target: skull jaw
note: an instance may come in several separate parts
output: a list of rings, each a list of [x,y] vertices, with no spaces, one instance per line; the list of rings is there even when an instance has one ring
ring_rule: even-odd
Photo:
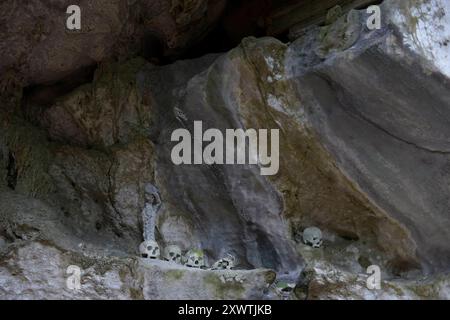
[[[180,258],[164,258],[164,260],[168,262],[172,262],[178,264],[182,264],[181,260],[181,256]]]
[[[199,260],[197,261],[188,261],[186,264],[187,267],[201,269],[205,268],[205,266],[203,262]]]
[[[317,248],[316,249],[321,247],[323,242],[321,239],[320,241],[316,242],[314,242],[306,241],[305,244],[313,248]]]
[[[227,261],[220,260],[214,264],[211,270],[231,270],[233,266],[232,265],[232,264]]]
[[[155,260],[159,259],[159,256],[149,255],[144,253],[140,255],[142,256],[140,257],[147,259]]]
[[[188,266],[186,267],[201,269],[201,266],[199,265],[194,265],[189,263],[185,265]]]
[[[210,269],[213,270],[225,270],[225,268],[221,265],[215,265]]]

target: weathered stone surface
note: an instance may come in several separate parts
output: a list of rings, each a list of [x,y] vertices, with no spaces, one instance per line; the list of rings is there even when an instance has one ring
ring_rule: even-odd
[[[316,139],[305,117],[302,98],[298,99],[294,80],[286,74],[289,67],[284,61],[291,51],[275,40],[259,40],[266,45],[260,46],[258,42],[248,41],[244,47],[251,66],[255,66],[256,70],[247,74],[256,74],[260,78],[243,78],[239,84],[246,84],[246,94],[240,96],[240,110],[247,127],[260,128],[280,128],[285,138],[281,140],[280,153],[280,172],[271,179],[277,188],[283,193],[284,205],[283,215],[288,219],[295,234],[310,225],[316,225],[336,236],[367,242],[377,246],[381,245],[388,252],[393,264],[397,264],[396,260],[403,260],[403,254],[408,262],[414,260],[413,244],[407,242],[408,237],[404,230],[375,207],[361,194],[357,192],[352,184],[335,166],[332,158]],[[378,239],[393,234],[397,234],[396,247],[385,246]],[[250,83],[254,83],[254,95],[248,95]],[[265,81],[269,82],[265,85],[261,85]]]
[[[382,6],[382,14],[386,23],[390,23],[396,27],[402,36],[404,45],[429,61],[443,74],[450,77],[450,52],[449,48],[450,44],[450,3],[440,0],[422,1],[410,0],[404,1],[398,0],[394,1],[385,1]]]
[[[312,25],[318,25],[326,21],[327,12],[335,6],[337,5],[342,6],[345,11],[349,11],[350,9],[361,8],[375,3],[378,1],[370,0],[304,0],[300,1],[287,1],[271,12],[267,19],[268,35],[276,35],[285,32],[290,29],[300,30]]]
[[[164,296],[173,299],[263,299],[267,293],[276,275],[273,271],[264,269],[244,270],[213,271],[188,268],[167,262],[150,262],[141,260],[139,268],[143,275],[143,294],[145,299],[159,299]]]
[[[87,66],[93,65],[106,59],[116,57],[125,57],[139,51],[143,41],[151,36],[160,40],[163,46],[175,50],[188,47],[189,42],[193,42],[204,35],[218,18],[225,7],[225,0],[168,1],[162,0],[143,1],[139,0],[90,1],[86,0],[76,1],[43,1],[37,0],[29,1],[25,4],[16,0],[7,0],[0,3],[0,50],[2,58],[0,69],[2,75],[9,70],[13,70],[18,81],[24,85],[45,83],[62,79]],[[66,31],[67,7],[74,4],[79,5],[82,13],[82,30],[78,32]]]
[[[240,46],[223,55],[212,55],[159,67],[138,59],[121,64],[105,64],[97,71],[94,81],[63,97],[32,120],[42,126],[40,130],[17,115],[2,113],[0,132],[0,285],[4,298],[40,298],[46,295],[64,298],[177,298],[236,299],[277,298],[273,291],[273,271],[278,272],[279,280],[296,283],[294,299],[420,299],[449,298],[448,272],[450,263],[448,186],[450,85],[447,70],[444,38],[436,39],[419,31],[448,25],[449,7],[441,1],[408,1],[417,11],[407,12],[396,0],[383,3],[383,29],[369,32],[361,23],[367,15],[361,10],[356,20],[340,18],[322,28],[310,28],[290,45],[271,38],[245,38]],[[192,127],[194,120],[202,121],[204,128],[280,129],[280,172],[273,177],[261,176],[258,166],[173,165],[170,158],[172,130]],[[162,205],[157,218],[156,238],[160,245],[176,244],[185,252],[199,247],[210,264],[230,251],[239,259],[239,270],[226,273],[198,270],[135,258],[142,235],[141,211],[144,204],[144,184],[155,184],[161,195]],[[64,272],[70,263],[86,269],[83,291],[75,293],[64,290]],[[313,249],[298,243],[304,228],[315,225],[321,229],[325,238],[321,249]],[[383,275],[382,291],[370,291],[365,285],[367,266],[380,265]],[[192,21],[179,12],[204,12],[200,2],[185,7],[181,2],[172,7],[181,25]],[[329,34],[345,34],[348,30],[357,32],[350,42],[329,43]],[[409,21],[415,21],[421,28],[411,28]]]
[[[96,73],[94,82],[83,86],[77,89],[51,107],[46,110],[41,121],[48,130],[51,137],[56,140],[60,140],[83,146],[109,147],[114,144],[127,142],[135,135],[148,133],[152,121],[148,105],[143,101],[143,97],[138,94],[135,81],[136,72],[146,63],[143,59],[135,59],[122,64],[113,64],[99,68]]]
[[[73,147],[58,148],[54,153],[54,161],[49,170],[55,187],[55,192],[49,196],[52,202],[58,203],[67,223],[71,225],[77,235],[82,237],[90,234],[94,236],[103,233],[111,233],[122,242],[125,251],[134,252],[141,241],[142,231],[142,221],[141,212],[144,205],[144,186],[153,179],[151,166],[153,153],[151,143],[144,140],[136,140],[127,145],[115,147],[108,152],[91,151]]]
[[[446,231],[449,227],[447,186],[448,146],[448,127],[446,119],[449,101],[449,79],[427,60],[428,55],[419,55],[420,51],[411,51],[404,39],[410,36],[398,36],[396,25],[384,24],[382,31],[366,32],[355,46],[340,54],[329,56],[327,60],[307,67],[292,63],[290,77],[295,78],[300,99],[304,102],[306,117],[316,133],[345,175],[356,184],[357,188],[367,195],[371,202],[407,227],[415,243],[425,269],[442,270],[448,268],[450,258]],[[292,45],[289,59],[294,63],[303,52],[304,44],[301,39]],[[392,244],[392,232],[389,237],[379,241]]]
[[[334,248],[325,248],[318,250],[299,244],[298,249],[306,261],[306,265],[290,299],[311,300],[419,300],[423,299],[432,300],[449,300],[450,288],[450,281],[448,273],[429,277],[418,277],[414,280],[386,277],[387,275],[382,271],[381,276],[380,289],[369,289],[367,283],[371,274],[366,273],[368,265],[375,262],[365,261],[365,256],[372,254],[351,243],[342,242]]]
[[[204,60],[189,61],[162,68],[150,68],[140,73],[143,91],[152,95],[159,117],[157,122],[159,126],[156,148],[157,155],[155,181],[160,188],[165,207],[161,211],[161,220],[165,221],[166,217],[181,216],[193,229],[187,241],[196,244],[205,249],[214,260],[227,251],[235,252],[244,265],[254,267],[263,267],[289,271],[297,271],[300,261],[295,254],[281,215],[283,205],[279,194],[266,178],[262,177],[255,166],[173,166],[170,156],[173,143],[168,143],[173,129],[185,126],[191,128],[194,120],[202,120],[205,127],[223,128],[241,128],[238,111],[233,101],[232,91],[238,90],[240,66],[231,61],[229,57],[244,58],[240,50],[219,58],[208,68]],[[177,119],[174,108],[180,109],[188,120],[184,123]],[[165,242],[171,242],[170,235],[162,233]],[[211,61],[209,56],[205,61]]]
[[[33,197],[44,195],[52,191],[52,184],[48,172],[51,156],[45,131],[41,130],[37,128],[18,116],[1,112],[0,115],[0,146],[1,154],[0,159],[1,167],[0,174],[2,174],[0,181],[3,182],[2,187],[13,189]]]
[[[161,261],[146,261],[137,257],[119,258],[99,255],[85,254],[62,250],[45,243],[34,242],[15,245],[10,248],[9,252],[3,255],[0,265],[0,299],[149,299],[262,299],[273,281],[275,275],[271,270],[228,271],[235,276],[239,275],[240,282],[227,277],[228,281],[223,280],[224,271],[208,271],[189,268],[172,263]],[[72,273],[67,273],[68,266],[78,266],[81,270],[80,278],[81,289],[73,290],[67,286],[66,281]]]

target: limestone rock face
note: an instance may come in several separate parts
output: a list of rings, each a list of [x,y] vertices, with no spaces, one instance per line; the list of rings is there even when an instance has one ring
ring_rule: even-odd
[[[446,270],[449,263],[450,254],[446,239],[449,220],[447,195],[448,137],[447,117],[449,98],[449,79],[444,75],[446,71],[428,60],[429,56],[411,49],[407,39],[412,35],[398,36],[398,26],[387,23],[382,30],[364,34],[356,45],[344,52],[330,57],[326,61],[307,68],[295,64],[291,70],[291,77],[296,78],[297,91],[303,99],[307,118],[318,137],[332,156],[343,173],[379,208],[406,227],[417,248],[417,253],[426,269],[435,270]],[[304,44],[300,38],[292,47],[293,62]],[[387,244],[393,242],[392,236],[379,241]]]
[[[385,19],[396,26],[402,35],[404,44],[418,54],[430,61],[439,71],[447,76],[450,76],[450,69],[449,58],[450,52],[449,48],[450,28],[450,4],[445,1],[436,0],[426,1],[416,1],[412,0],[402,1],[384,1],[382,8]]]
[[[327,256],[326,252],[315,253],[309,252],[307,248],[300,248],[300,252],[302,252],[308,261],[308,266],[303,270],[293,294],[292,298],[314,300],[418,300],[422,299],[433,300],[449,300],[450,284],[448,274],[444,275],[425,277],[420,277],[414,280],[408,279],[383,278],[383,273],[380,284],[380,289],[376,290],[369,289],[368,284],[370,274],[366,274],[363,270],[356,270],[361,267],[355,259],[359,256],[359,252],[354,246],[350,246],[339,252],[339,260],[347,265],[336,266],[337,257]],[[354,263],[353,267],[349,266]]]
[[[118,258],[103,256],[90,256],[68,251],[64,251],[46,244],[35,242],[14,247],[3,258],[0,267],[0,299],[116,299],[121,300],[144,299],[261,299],[269,289],[275,277],[275,273],[269,270],[232,271],[234,278],[221,271],[207,271],[192,269],[167,262],[151,262],[138,258]],[[74,273],[68,266],[79,266],[81,289],[72,289],[66,285],[68,277]]]
[[[203,0],[187,1],[175,0],[171,1],[161,0],[144,1],[136,0],[93,1],[85,0],[75,2],[81,8],[81,31],[70,31],[66,29],[67,8],[75,3],[68,1],[44,1],[37,0],[29,1],[25,4],[15,0],[7,0],[0,3],[0,24],[2,31],[0,38],[0,51],[2,58],[0,65],[0,72],[3,74],[9,70],[14,70],[18,81],[25,85],[45,83],[62,79],[83,68],[113,57],[123,57],[138,51],[144,39],[154,38],[159,40],[164,48],[175,50],[183,48],[200,38],[219,17],[225,6],[225,0]]]
[[[211,55],[158,67],[139,58],[122,63],[102,63],[91,81],[34,114],[0,112],[0,298],[41,298],[86,299],[93,298],[146,299],[434,299],[449,298],[450,230],[448,189],[450,180],[449,157],[450,82],[446,62],[445,33],[436,38],[427,33],[430,29],[448,30],[450,10],[444,1],[407,1],[410,7],[404,7],[401,0],[386,0],[382,6],[382,29],[370,31],[363,25],[368,13],[360,10],[327,22],[326,26],[310,28],[289,45],[273,38],[245,38],[238,47],[222,55]],[[194,121],[202,121],[203,129],[276,129],[280,130],[279,172],[272,176],[260,175],[260,165],[173,165],[171,133],[181,127],[193,132]],[[236,270],[214,271],[189,268],[174,264],[137,258],[137,249],[142,239],[142,210],[145,204],[145,185],[150,183],[158,189],[162,203],[156,218],[155,237],[160,246],[177,245],[184,252],[201,249],[209,266],[230,252],[239,262]],[[198,20],[208,7],[201,1],[174,1],[169,9],[179,29]],[[313,226],[320,228],[324,237],[321,248],[311,248],[301,243],[303,229]],[[82,269],[81,291],[66,288],[67,269],[71,264]],[[367,288],[368,266],[380,266],[382,282],[380,291]],[[329,34],[352,33],[345,43],[330,41]],[[291,295],[280,289],[293,282]]]
[[[44,111],[42,122],[44,126],[48,126],[51,137],[56,140],[64,141],[86,147],[108,147],[114,144],[125,143],[137,134],[145,134],[149,129],[151,122],[151,115],[142,96],[137,93],[135,74],[145,62],[143,59],[135,59],[120,65],[114,64],[98,69],[95,75],[95,82],[85,85],[75,90],[63,99]]]

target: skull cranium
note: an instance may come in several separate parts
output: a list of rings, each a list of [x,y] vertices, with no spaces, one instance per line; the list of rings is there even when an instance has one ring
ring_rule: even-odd
[[[164,258],[166,261],[170,261],[174,262],[178,264],[181,264],[182,252],[179,246],[175,245],[170,245],[166,247],[164,251]]]
[[[314,248],[320,248],[322,244],[322,233],[320,229],[316,227],[308,227],[310,228],[306,228],[303,232],[303,241],[305,244],[310,246]]]
[[[227,256],[226,257],[221,259],[214,263],[211,269],[214,270],[224,270],[229,269],[229,270],[234,268],[236,264],[236,258],[231,254],[227,254]]]
[[[154,241],[152,240],[148,240],[143,242],[140,244],[139,250],[141,257],[145,258],[154,259],[159,259],[160,257],[160,248],[158,244]]]
[[[205,268],[206,265],[203,251],[199,249],[190,249],[186,254],[185,259],[186,261],[185,265],[189,267],[196,268]]]

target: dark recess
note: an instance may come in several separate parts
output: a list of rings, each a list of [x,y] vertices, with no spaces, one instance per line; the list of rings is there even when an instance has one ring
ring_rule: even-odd
[[[266,19],[276,4],[279,5],[287,1],[259,0],[229,0],[225,12],[218,22],[205,38],[201,39],[183,52],[171,56],[163,57],[163,64],[170,64],[177,60],[190,59],[198,58],[207,54],[226,52],[238,46],[242,39],[249,36],[260,37],[267,35],[265,24]]]
[[[179,60],[198,58],[208,54],[221,53],[227,52],[239,45],[243,38],[251,36],[257,37],[270,36],[275,37],[283,42],[288,42],[288,36],[289,30],[283,30],[274,34],[270,33],[274,13],[285,10],[289,12],[290,7],[294,8],[303,2],[299,0],[228,0],[226,8],[222,16],[210,30],[186,47],[174,52],[166,49],[165,45],[157,35],[151,33],[143,34],[138,51],[133,53],[130,58],[137,55],[156,65],[167,65]],[[44,84],[34,85],[24,88],[24,113],[30,121],[39,118],[39,113],[46,107],[51,106],[58,98],[67,94],[82,84],[92,82],[97,65],[93,65],[81,69],[56,82]],[[348,3],[348,0],[330,1],[331,4],[342,3]],[[381,3],[375,0],[371,3]]]
[[[10,152],[8,157],[7,174],[7,184],[10,189],[15,190],[17,182],[18,172],[16,165],[16,161],[13,153]]]
[[[29,106],[48,106],[53,104],[58,98],[67,94],[76,88],[86,83],[92,82],[97,65],[92,65],[80,69],[68,76],[56,82],[49,83],[45,84],[33,85],[24,88],[23,94],[24,98],[24,103]]]

